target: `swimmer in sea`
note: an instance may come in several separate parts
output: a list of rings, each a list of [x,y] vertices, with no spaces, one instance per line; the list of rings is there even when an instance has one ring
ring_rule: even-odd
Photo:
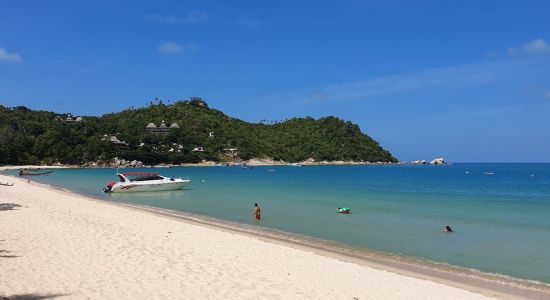
[[[448,225],[447,224],[444,228],[444,231],[450,233],[454,232],[453,231],[452,228]]]
[[[261,210],[257,203],[255,203],[255,206],[254,213],[256,221],[260,221],[261,219]]]

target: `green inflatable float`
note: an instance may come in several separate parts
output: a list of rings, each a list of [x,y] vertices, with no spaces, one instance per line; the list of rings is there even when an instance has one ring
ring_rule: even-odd
[[[337,211],[338,213],[343,214],[349,214],[350,212],[350,208],[348,207],[344,207],[342,208],[338,208]]]

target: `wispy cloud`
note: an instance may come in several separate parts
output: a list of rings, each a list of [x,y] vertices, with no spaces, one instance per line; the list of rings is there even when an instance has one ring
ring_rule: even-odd
[[[207,22],[209,18],[208,14],[202,11],[198,10],[192,10],[183,14],[177,15],[168,15],[150,14],[145,16],[147,19],[159,22],[171,24],[184,23],[200,23]]]
[[[499,58],[500,56],[501,55],[497,52],[493,51],[489,51],[485,54],[489,57],[492,58]]]
[[[540,39],[535,39],[518,48],[509,48],[508,51],[511,54],[535,54],[550,53],[550,45],[546,44],[546,43],[543,39],[539,38]]]
[[[81,75],[98,70],[106,65],[108,61],[109,60],[105,59],[97,63],[85,66],[78,70],[73,74],[73,76],[77,76]]]
[[[243,16],[240,17],[235,19],[235,24],[239,27],[245,29],[258,29],[262,26],[262,22],[257,19],[249,17]]]
[[[529,55],[532,54],[550,53],[550,46],[542,39],[535,39],[518,48],[510,48],[508,52],[512,54],[525,54],[520,56],[512,55],[501,55],[495,52],[487,52],[488,57],[496,59],[488,62],[482,62],[450,66],[403,73],[380,77],[341,83],[322,87],[318,87],[305,90],[293,91],[270,96],[288,101],[306,103],[328,101],[343,101],[366,100],[376,96],[394,94],[430,88],[453,88],[485,84],[517,76],[528,67],[541,62],[546,56]],[[550,91],[543,90],[544,97],[550,100]],[[539,98],[542,93],[538,91]]]
[[[469,110],[462,112],[458,112],[454,111],[445,113],[441,113],[440,116],[452,118],[463,118],[461,117],[470,118],[486,118],[492,116],[507,114],[510,114],[518,111],[525,107],[524,105],[509,105],[511,106],[506,106],[489,108],[485,109]]]
[[[546,52],[550,51],[550,46],[547,45],[543,39],[536,39],[532,41],[523,46],[523,51],[527,53],[539,53]]]
[[[547,86],[539,84],[530,84],[522,87],[522,89],[523,93],[531,98],[535,99],[539,99],[546,100],[544,101],[550,100],[550,90]]]
[[[178,44],[174,42],[167,42],[158,46],[157,49],[160,54],[169,55],[175,55],[185,53],[193,52],[198,50],[198,46],[194,43],[190,42],[182,44]]]
[[[506,60],[497,62],[486,62],[460,65],[403,73],[387,76],[344,83],[323,87],[277,95],[277,97],[303,103],[325,101],[343,101],[366,100],[376,96],[394,94],[413,91],[428,88],[449,88],[478,85],[513,77],[517,71],[534,63],[534,60]]]
[[[22,60],[21,56],[17,53],[10,53],[5,50],[6,49],[0,48],[0,61],[10,62],[17,63],[22,62]]]

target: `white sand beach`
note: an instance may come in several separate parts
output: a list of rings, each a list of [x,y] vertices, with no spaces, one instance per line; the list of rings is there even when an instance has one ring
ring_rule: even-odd
[[[0,175],[0,182],[15,182],[13,187],[0,186],[0,296],[11,298],[22,296],[67,299],[466,299],[489,299],[488,295],[483,295],[432,281],[398,274],[317,254],[306,250],[154,214],[150,212],[127,208],[60,191],[16,178]]]

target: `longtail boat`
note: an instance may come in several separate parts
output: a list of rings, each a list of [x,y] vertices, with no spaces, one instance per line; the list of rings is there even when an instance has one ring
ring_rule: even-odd
[[[54,172],[55,171],[38,171],[38,172],[30,170],[20,170],[19,172],[19,176],[32,176],[47,175]]]

